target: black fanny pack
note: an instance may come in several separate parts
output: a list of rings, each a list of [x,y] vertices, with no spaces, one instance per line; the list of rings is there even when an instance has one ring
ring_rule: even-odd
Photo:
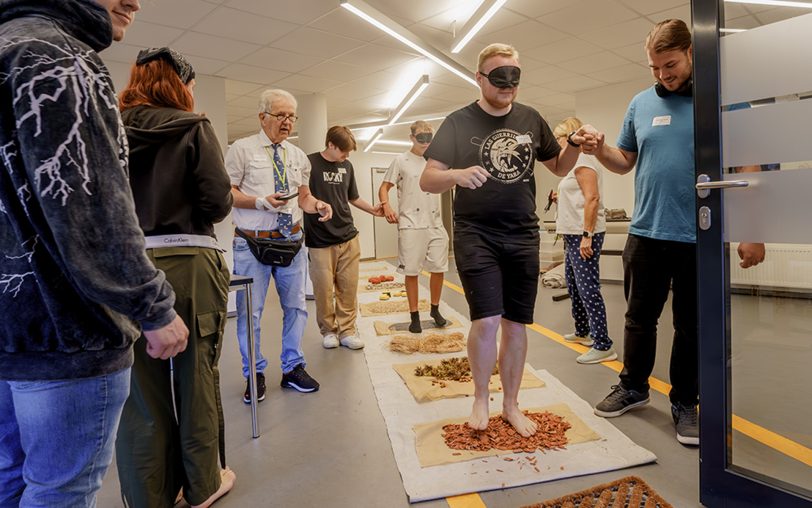
[[[294,258],[301,248],[303,241],[303,237],[293,241],[280,239],[266,238],[255,238],[247,235],[237,227],[234,232],[240,237],[245,239],[252,253],[257,260],[263,264],[268,265],[286,267],[290,265]]]

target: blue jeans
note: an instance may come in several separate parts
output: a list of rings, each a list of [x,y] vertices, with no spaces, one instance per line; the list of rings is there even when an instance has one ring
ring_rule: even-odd
[[[0,507],[95,507],[96,493],[101,488],[102,480],[112,459],[114,441],[122,409],[130,389],[130,368],[112,374],[84,379],[52,381],[0,381]]]
[[[261,352],[261,330],[260,323],[271,278],[273,277],[283,312],[282,335],[282,350],[280,356],[282,373],[289,373],[296,365],[305,364],[301,343],[308,316],[305,303],[305,283],[307,275],[307,262],[305,249],[300,250],[288,268],[261,264],[252,254],[245,239],[237,237],[233,240],[234,274],[253,277],[252,294],[252,312],[255,343],[256,365],[257,372],[264,373],[268,363]],[[244,378],[249,376],[248,356],[247,317],[244,291],[237,293],[237,334],[241,354]]]

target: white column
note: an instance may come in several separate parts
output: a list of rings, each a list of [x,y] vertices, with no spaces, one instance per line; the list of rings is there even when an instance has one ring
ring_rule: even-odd
[[[307,154],[319,151],[324,148],[324,139],[328,128],[327,123],[327,112],[326,97],[322,94],[307,94],[296,96],[298,105],[297,112],[299,119],[296,126],[298,137],[297,144]],[[305,292],[308,299],[313,299],[313,288],[309,273],[309,264]]]
[[[328,128],[327,121],[327,110],[326,97],[322,94],[305,94],[296,97],[298,103],[297,114],[299,118],[296,125],[296,129],[298,133],[298,146],[307,153],[312,153],[323,149],[325,136]]]

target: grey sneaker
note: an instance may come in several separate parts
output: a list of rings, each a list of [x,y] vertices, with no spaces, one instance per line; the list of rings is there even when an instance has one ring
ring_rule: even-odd
[[[611,393],[602,401],[595,406],[594,413],[599,416],[606,418],[617,417],[634,408],[648,404],[650,400],[648,392],[641,392],[634,390],[628,390],[619,385],[613,385]]]
[[[323,347],[326,349],[331,349],[339,347],[339,340],[336,334],[332,333],[329,333],[323,336]]]
[[[699,439],[698,416],[697,406],[685,406],[679,403],[671,405],[672,416],[674,420],[676,429],[677,439],[681,444],[699,446]]]
[[[594,342],[592,338],[587,336],[585,337],[579,336],[574,333],[569,334],[564,334],[564,340],[568,343],[579,344],[587,346],[592,346]]]
[[[365,346],[364,342],[357,333],[345,336],[340,339],[340,345],[354,350],[361,349]]]
[[[617,355],[613,347],[605,351],[599,350],[592,347],[585,353],[577,357],[576,361],[581,364],[595,364],[603,362],[615,360]]]

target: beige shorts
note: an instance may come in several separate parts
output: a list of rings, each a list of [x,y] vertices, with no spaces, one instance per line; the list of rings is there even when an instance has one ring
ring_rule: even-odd
[[[409,276],[415,276],[420,274],[421,270],[425,270],[431,273],[442,273],[448,271],[448,251],[449,241],[445,228],[411,229],[405,229],[399,230],[399,264],[397,272]]]

